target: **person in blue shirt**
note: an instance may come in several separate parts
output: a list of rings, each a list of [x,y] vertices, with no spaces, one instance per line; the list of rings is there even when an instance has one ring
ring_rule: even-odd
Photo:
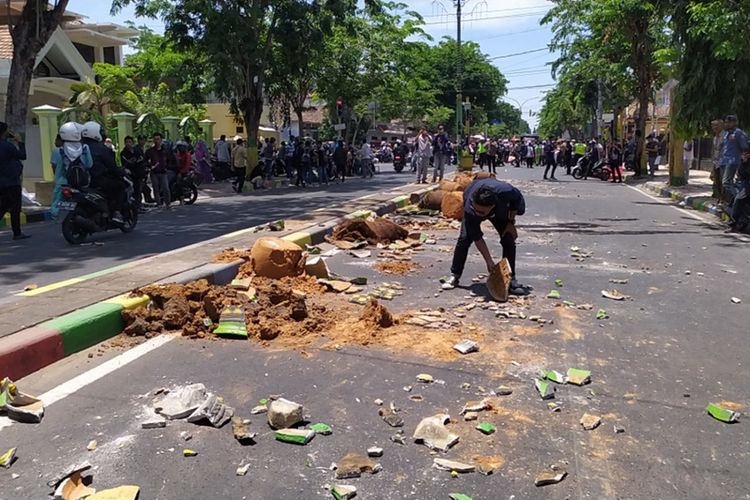
[[[26,160],[26,154],[25,145],[20,136],[10,132],[6,123],[0,121],[0,220],[4,217],[6,213],[10,213],[11,225],[14,240],[22,240],[30,237],[21,232],[22,182],[23,160]],[[16,144],[10,142],[9,137],[13,139]]]
[[[62,147],[53,150],[51,161],[54,170],[55,178],[55,184],[53,192],[53,199],[50,212],[53,218],[57,218],[60,210],[59,203],[61,200],[63,187],[69,184],[66,174],[68,166],[79,161],[84,168],[91,169],[93,163],[93,159],[88,146],[81,143],[81,128],[77,123],[69,122],[62,125],[60,129],[59,134],[63,142]]]
[[[464,214],[459,237],[455,247],[450,276],[442,287],[447,290],[457,287],[463,273],[469,249],[474,243],[485,261],[487,270],[490,274],[495,266],[495,262],[483,237],[481,223],[486,220],[490,221],[499,235],[504,257],[508,259],[512,274],[510,293],[517,295],[529,295],[531,288],[518,284],[515,278],[516,262],[516,245],[517,233],[514,225],[516,216],[524,215],[526,207],[524,198],[520,190],[508,183],[492,178],[473,181],[464,191]]]
[[[737,117],[734,115],[729,115],[725,117],[724,124],[725,130],[722,136],[721,143],[721,151],[719,161],[719,165],[722,175],[722,188],[725,202],[730,202],[734,196],[735,192],[735,177],[739,166],[742,161],[742,153],[748,150],[748,137],[742,130],[737,127]]]

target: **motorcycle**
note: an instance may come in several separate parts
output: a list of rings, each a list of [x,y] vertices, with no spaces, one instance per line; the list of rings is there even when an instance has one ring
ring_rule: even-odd
[[[600,179],[606,181],[612,176],[612,169],[607,160],[601,160],[592,166],[591,156],[587,154],[579,159],[575,168],[573,169],[572,174],[575,179],[580,180],[586,177],[595,177]]]
[[[398,173],[402,172],[406,164],[406,159],[402,154],[398,153],[395,154],[393,162],[394,170]]]
[[[391,150],[387,148],[383,148],[376,153],[376,159],[380,162],[385,163],[390,162],[394,160],[393,154]]]
[[[190,170],[190,172],[181,179],[177,176],[171,181],[170,186],[171,202],[178,202],[182,204],[189,205],[194,204],[198,196],[197,182],[198,174],[195,170]]]
[[[236,175],[231,167],[227,164],[221,164],[217,162],[214,157],[212,160],[211,169],[213,177],[216,181],[221,181],[229,179],[234,178]]]
[[[125,233],[131,233],[135,228],[138,221],[138,210],[134,195],[133,183],[128,177],[124,177],[126,188],[127,202],[122,210],[123,224],[112,221],[108,208],[107,200],[97,191],[89,188],[77,189],[65,185],[62,190],[62,199],[59,203],[60,209],[69,211],[62,223],[62,234],[66,241],[73,246],[83,243],[89,235],[113,229],[118,229]]]

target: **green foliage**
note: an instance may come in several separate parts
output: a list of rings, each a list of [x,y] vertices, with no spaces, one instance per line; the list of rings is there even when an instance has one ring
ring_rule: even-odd
[[[135,89],[132,70],[115,65],[96,63],[94,69],[98,79],[89,78],[71,85],[72,95],[69,102],[76,113],[82,116],[104,122],[103,118],[108,112],[133,111],[131,104],[124,96]]]

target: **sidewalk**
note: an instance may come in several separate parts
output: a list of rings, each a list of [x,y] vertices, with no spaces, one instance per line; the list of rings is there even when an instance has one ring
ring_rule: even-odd
[[[634,180],[631,176],[626,179],[628,184],[641,187],[661,197],[669,198],[676,202],[682,207],[687,207],[714,215],[725,222],[729,222],[729,217],[717,203],[716,199],[712,195],[712,182],[710,178],[710,172],[699,170],[691,170],[688,182],[686,186],[673,187],[668,185],[669,177],[668,166],[663,165],[653,178],[645,178],[641,180]]]

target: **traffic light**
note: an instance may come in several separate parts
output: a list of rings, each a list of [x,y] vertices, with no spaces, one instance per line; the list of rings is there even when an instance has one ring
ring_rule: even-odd
[[[341,118],[343,109],[343,101],[340,97],[336,102],[337,112],[338,117]]]

